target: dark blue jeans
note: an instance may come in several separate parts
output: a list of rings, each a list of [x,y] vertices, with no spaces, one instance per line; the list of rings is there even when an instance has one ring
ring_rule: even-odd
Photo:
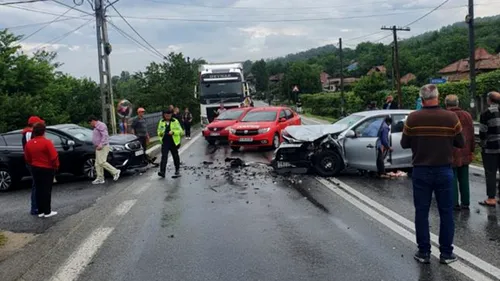
[[[429,212],[431,204],[433,191],[434,192],[438,207],[440,218],[440,228],[439,237],[440,251],[442,255],[450,255],[453,251],[454,228],[453,205],[453,183],[454,175],[451,166],[418,166],[413,168],[413,175],[412,175],[415,212],[415,217],[416,237],[419,250],[422,253],[431,253],[431,248],[429,222]]]
[[[36,195],[36,189],[35,182],[33,178],[32,169],[30,165],[26,165],[26,167],[28,170],[32,178],[32,182],[31,199],[31,214],[38,214],[38,209]]]

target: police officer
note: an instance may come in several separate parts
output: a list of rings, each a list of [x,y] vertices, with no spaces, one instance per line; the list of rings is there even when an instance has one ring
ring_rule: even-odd
[[[160,170],[158,176],[165,178],[166,169],[168,158],[168,152],[172,153],[172,157],[174,162],[175,170],[175,177],[180,176],[180,160],[179,156],[178,147],[180,146],[181,138],[184,133],[180,123],[178,120],[172,117],[174,111],[170,110],[162,111],[163,119],[159,121],[157,133],[160,138],[160,142],[162,143],[162,153],[160,166]]]

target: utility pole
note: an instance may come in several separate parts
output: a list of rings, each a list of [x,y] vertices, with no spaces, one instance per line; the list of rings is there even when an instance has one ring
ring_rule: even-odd
[[[344,117],[345,113],[345,108],[344,89],[344,84],[343,65],[343,55],[342,42],[342,38],[339,38],[339,48],[340,68],[340,78],[341,98],[341,117]]]
[[[469,54],[470,83],[470,87],[469,91],[470,97],[470,103],[472,116],[475,118],[477,114],[477,111],[475,106],[476,90],[476,82],[475,59],[475,43],[474,20],[474,0],[469,0],[468,3],[469,12],[466,17],[466,21],[469,26],[469,50],[470,56]]]
[[[96,31],[97,40],[98,58],[100,85],[101,96],[102,116],[103,122],[111,125],[113,135],[117,133],[117,128],[115,112],[113,92],[111,78],[111,73],[109,55],[111,52],[111,47],[109,40],[107,29],[107,24],[105,16],[106,7],[104,7],[102,0],[95,0]]]
[[[395,76],[396,81],[398,97],[398,102],[399,108],[402,108],[402,101],[401,84],[400,78],[399,57],[398,43],[397,36],[397,31],[410,31],[409,27],[402,28],[404,27],[395,27],[397,26],[388,27],[384,26],[380,29],[385,30],[391,30],[393,31],[394,43],[394,65],[396,77]]]
[[[395,72],[395,49],[394,45],[391,46],[392,56],[392,61],[391,59],[392,67],[392,74],[391,72],[392,80],[392,89],[393,91],[396,87]]]

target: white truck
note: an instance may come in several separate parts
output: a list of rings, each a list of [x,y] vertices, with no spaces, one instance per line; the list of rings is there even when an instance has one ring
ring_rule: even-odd
[[[204,64],[199,67],[199,80],[198,84],[195,88],[195,97],[199,98],[200,104],[201,123],[204,127],[211,122],[216,116],[216,112],[222,103],[226,109],[239,107],[250,95],[248,85],[244,78],[243,67],[243,63],[228,63],[224,64]]]

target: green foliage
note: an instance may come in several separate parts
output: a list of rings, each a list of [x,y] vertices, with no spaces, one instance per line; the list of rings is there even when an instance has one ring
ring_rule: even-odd
[[[500,91],[500,70],[495,71],[479,75],[477,78],[477,87],[476,92],[480,95],[485,95],[489,92],[494,91]]]
[[[376,101],[383,100],[388,93],[382,91],[388,88],[387,80],[384,74],[378,73],[373,73],[375,74],[363,76],[360,80],[355,83],[353,87],[353,92],[360,98],[367,103],[372,101]]]
[[[316,93],[322,90],[321,89],[320,74],[322,70],[321,66],[308,64],[305,62],[296,62],[291,64],[287,71],[286,71],[282,85],[282,91],[284,95],[288,97],[288,99],[295,100],[295,97],[292,97],[292,90],[295,84],[298,86],[301,93]]]
[[[269,82],[269,77],[266,65],[266,63],[263,59],[254,63],[251,68],[251,71],[254,75],[256,83],[256,89],[258,92],[262,92],[267,91]]]

